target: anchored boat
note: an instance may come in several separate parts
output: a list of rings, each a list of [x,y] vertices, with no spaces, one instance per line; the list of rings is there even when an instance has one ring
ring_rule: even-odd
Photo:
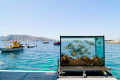
[[[0,50],[3,52],[7,52],[16,51],[23,50],[24,46],[25,47],[22,43],[21,45],[20,42],[16,40],[12,41],[4,41],[4,48],[1,48]]]
[[[27,48],[30,48],[37,47],[37,45],[28,45]]]
[[[49,41],[45,41],[42,43],[46,44],[44,43],[49,43]]]
[[[53,45],[60,45],[60,42],[58,41],[53,43],[55,44]]]

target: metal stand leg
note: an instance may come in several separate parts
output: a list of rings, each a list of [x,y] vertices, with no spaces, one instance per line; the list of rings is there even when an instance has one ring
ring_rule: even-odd
[[[62,75],[66,73],[62,71],[60,71],[59,74],[59,75],[63,76]]]
[[[85,71],[83,71],[83,77],[86,78],[87,77],[85,73]]]
[[[106,71],[102,71],[105,77],[108,77],[108,73],[107,75]]]

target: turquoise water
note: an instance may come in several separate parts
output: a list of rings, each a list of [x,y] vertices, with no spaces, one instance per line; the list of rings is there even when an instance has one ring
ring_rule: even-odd
[[[120,80],[120,44],[106,44],[105,55],[105,65],[108,67],[112,67],[110,68],[113,70],[109,71],[110,72],[114,75],[113,76]]]
[[[20,43],[32,45],[37,45],[37,47],[33,48],[25,48],[23,51],[17,52],[4,53],[0,52],[0,69],[3,70],[20,70],[37,71],[56,71],[57,69],[57,59],[59,59],[60,55],[60,46],[54,46],[52,41],[48,44],[42,44],[42,41],[30,41],[26,42],[22,42]],[[120,79],[120,45],[118,44],[106,44],[105,55],[106,53],[105,60],[105,64],[107,67],[111,67],[113,69],[110,72],[114,75],[112,76],[118,77],[116,78]],[[0,42],[0,47],[3,47],[3,42]]]
[[[37,45],[37,47],[31,48],[27,48],[25,47],[23,51],[12,52],[6,53],[0,52],[0,69],[5,70],[22,70],[37,71],[53,71],[57,70],[57,59],[58,59],[60,54],[59,53],[60,48],[59,47],[61,46],[54,46],[52,41],[48,44],[43,44],[42,41],[30,41],[28,42],[22,42],[20,43],[31,45]],[[0,47],[3,47],[3,42],[0,43],[1,45]]]

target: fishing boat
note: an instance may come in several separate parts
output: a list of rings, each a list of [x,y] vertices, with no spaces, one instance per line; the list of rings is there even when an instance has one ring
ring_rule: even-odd
[[[49,41],[45,41],[42,43],[49,43]]]
[[[20,42],[16,40],[12,41],[4,41],[4,48],[2,48],[0,49],[2,52],[6,52],[17,51],[23,50],[25,46],[22,44],[20,44]]]
[[[53,45],[60,45],[60,42],[58,41],[53,43],[55,44]]]

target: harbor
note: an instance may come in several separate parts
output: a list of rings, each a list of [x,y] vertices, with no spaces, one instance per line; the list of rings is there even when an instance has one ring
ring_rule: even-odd
[[[43,41],[20,41],[21,44],[36,45],[38,46],[36,47],[30,48],[24,47],[24,49],[19,51],[9,52],[1,52],[0,50],[0,69],[3,70],[19,70],[34,71],[56,71],[57,69],[57,59],[59,59],[59,52],[60,46],[56,46],[52,43],[54,43],[54,41],[50,41],[49,44],[43,44]],[[1,40],[0,45],[1,48],[4,47],[4,41],[2,41]]]
[[[17,78],[20,78],[22,80],[26,80],[25,78],[23,79],[24,76],[30,73],[34,74],[33,72],[37,72],[38,72],[39,75],[43,75],[44,76],[42,72],[45,72],[45,74],[49,74],[48,73],[48,71],[51,75],[54,71],[53,77],[54,75],[55,79],[62,80],[66,79],[71,78],[70,76],[58,76],[58,74],[57,70],[59,67],[58,63],[58,59],[60,59],[60,46],[56,46],[54,45],[54,41],[50,41],[49,44],[43,44],[43,41],[21,41],[21,44],[25,44],[34,45],[32,44],[36,45],[37,43],[37,47],[35,46],[32,48],[27,48],[27,45],[24,49],[24,50],[12,52],[1,52],[0,54],[1,59],[0,63],[1,73],[5,74],[8,78],[10,73],[11,75],[11,73],[15,75],[18,73],[22,74],[22,76],[20,75],[21,77],[18,76]],[[112,58],[108,57],[111,55],[107,53],[109,52],[106,53],[106,60],[105,65],[109,67],[104,70],[107,70],[112,74],[108,76],[113,80],[119,79],[119,75],[116,75],[116,72],[118,69],[115,71],[114,59],[113,61],[109,60]],[[80,71],[79,75],[81,76],[72,76],[73,79],[81,79],[81,80],[85,78],[86,79],[83,75],[83,71],[82,74]],[[104,80],[109,80],[107,76],[107,79],[106,76],[102,75],[104,76],[93,76],[95,80],[98,78],[98,77],[103,79]],[[106,50],[110,52],[109,53],[113,51],[109,51],[109,45],[113,45],[111,44],[106,44]],[[61,70],[63,70],[67,69],[67,71],[72,70],[74,69],[70,68],[72,69],[66,68],[61,68]],[[84,70],[88,69],[92,70],[92,68],[82,68],[78,70]],[[37,73],[35,73],[36,75],[34,75],[32,79],[35,77],[39,79],[41,77],[37,76],[37,74]],[[92,76],[89,76],[87,73],[86,75],[88,80],[91,79]],[[2,41],[0,44],[4,45]],[[98,68],[99,70],[103,70],[104,68],[102,69]],[[4,77],[1,77],[1,79],[3,78],[4,80]],[[49,80],[55,80],[53,79],[49,78],[51,79]],[[74,73],[73,71],[71,74]],[[7,60],[4,59],[8,58],[7,59]],[[94,70],[96,69],[94,68],[93,68]],[[115,57],[114,55],[113,57]],[[118,72],[117,74],[119,74]],[[64,75],[66,75],[65,73]],[[76,75],[78,75],[77,73]],[[48,76],[50,75],[46,75]],[[44,80],[44,78],[42,79]],[[112,62],[109,62],[110,61]],[[29,75],[28,76],[29,78]]]
[[[120,0],[51,0],[0,0],[0,12],[1,10],[0,17],[0,57],[0,80],[120,80],[120,28],[120,22],[119,24],[120,18]]]

